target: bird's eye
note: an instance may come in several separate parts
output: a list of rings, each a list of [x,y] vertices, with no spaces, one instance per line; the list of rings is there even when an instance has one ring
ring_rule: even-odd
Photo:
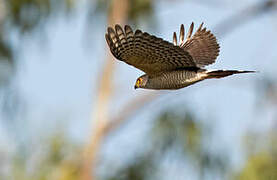
[[[137,87],[139,87],[142,81],[142,79],[140,78],[138,78],[136,84]]]

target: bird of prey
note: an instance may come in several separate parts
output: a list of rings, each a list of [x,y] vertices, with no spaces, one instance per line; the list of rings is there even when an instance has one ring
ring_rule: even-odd
[[[138,78],[135,84],[135,89],[138,88],[162,90],[164,89],[171,90],[183,88],[206,79],[217,78],[221,78],[235,74],[242,73],[250,73],[255,71],[222,70],[208,70],[204,69],[204,66],[214,63],[219,53],[219,45],[217,42],[216,38],[210,31],[203,27],[203,22],[193,35],[194,23],[192,21],[185,40],[185,35],[184,24],[181,25],[178,45],[176,32],[173,33],[173,43],[169,42],[140,30],[133,31],[131,27],[127,25],[123,28],[117,24],[114,29],[112,27],[108,27],[105,37],[110,50],[114,57],[145,72],[146,73]]]

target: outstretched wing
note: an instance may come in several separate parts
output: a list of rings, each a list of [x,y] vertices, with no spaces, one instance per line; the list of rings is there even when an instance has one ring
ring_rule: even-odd
[[[161,72],[166,71],[189,67],[196,67],[196,65],[192,58],[189,54],[189,52],[185,51],[180,47],[161,39],[140,30],[136,30],[134,34],[130,26],[126,25],[124,31],[119,25],[115,25],[115,30],[109,26],[108,31],[105,37],[112,53],[117,59],[122,61],[139,69],[150,75]]]
[[[186,41],[184,41],[184,26],[182,23],[180,30],[179,44],[178,45],[186,51],[192,56],[194,62],[196,63],[197,67],[201,67],[214,63],[216,59],[219,54],[219,50],[220,48],[215,36],[208,30],[205,28],[202,29],[203,23],[200,26],[193,36],[192,36],[194,25],[194,23],[192,22],[187,35]],[[175,32],[174,31],[173,38],[173,42],[177,47],[177,36]]]

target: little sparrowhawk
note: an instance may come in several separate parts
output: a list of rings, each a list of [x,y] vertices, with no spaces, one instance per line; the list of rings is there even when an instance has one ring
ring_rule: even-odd
[[[173,43],[169,42],[140,30],[136,30],[135,34],[130,26],[126,25],[123,30],[120,25],[115,25],[115,28],[108,27],[107,32],[105,36],[111,52],[117,59],[135,67],[147,73],[138,78],[135,85],[135,88],[155,89],[179,89],[188,86],[205,79],[216,78],[222,78],[233,74],[242,73],[249,73],[254,71],[222,70],[207,70],[202,68],[205,66],[214,63],[219,53],[219,45],[214,35],[201,24],[197,31],[193,34],[194,23],[192,23],[187,34],[186,40],[184,40],[184,24],[181,25],[179,39],[179,44],[177,44],[177,36],[175,31],[173,34]]]

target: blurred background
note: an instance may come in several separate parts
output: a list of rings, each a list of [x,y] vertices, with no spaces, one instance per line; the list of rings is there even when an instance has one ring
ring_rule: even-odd
[[[271,0],[145,0],[0,0],[0,180],[72,180],[76,179],[129,180],[153,179],[196,180],[206,179],[273,180],[277,179],[277,23],[277,0]],[[202,21],[216,35],[221,46],[221,52],[216,63],[207,68],[216,69],[256,70],[260,73],[233,76],[219,80],[208,80],[177,91],[154,91],[133,89],[136,78],[143,74],[140,71],[113,58],[107,47],[104,35],[107,27],[118,23],[122,25],[126,24],[171,41],[173,32],[179,33],[180,24],[184,23],[186,31],[193,20],[198,27]]]

